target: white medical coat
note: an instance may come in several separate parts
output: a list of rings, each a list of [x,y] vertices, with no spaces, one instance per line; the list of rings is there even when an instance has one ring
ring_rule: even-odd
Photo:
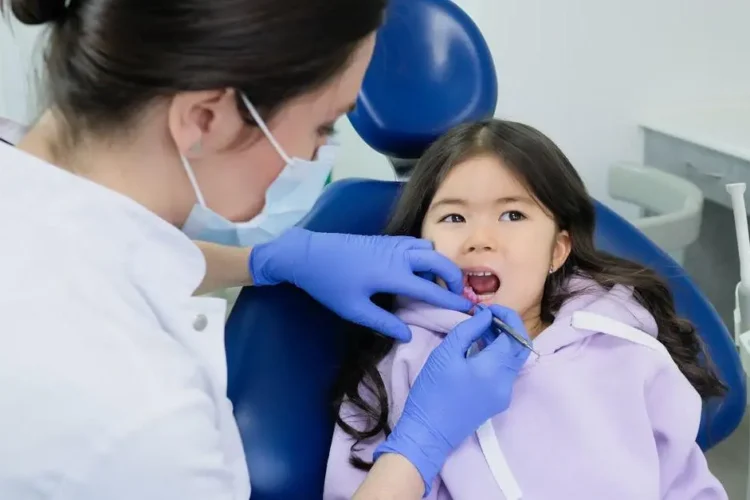
[[[226,392],[227,378],[223,336],[225,300],[192,296],[206,270],[201,251],[180,231],[130,199],[32,157],[5,144],[0,144],[0,395],[0,499],[111,500],[246,500],[251,493],[242,443]]]

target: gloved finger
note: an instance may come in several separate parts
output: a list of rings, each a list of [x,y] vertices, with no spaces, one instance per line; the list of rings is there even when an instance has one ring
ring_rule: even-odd
[[[508,367],[514,370],[519,370],[527,360],[530,350],[517,341],[509,335],[502,333],[489,345],[476,356],[477,362],[484,363],[492,367]]]
[[[489,329],[492,318],[492,313],[488,310],[482,310],[457,325],[446,337],[446,341],[450,341],[450,346],[452,351],[463,356],[472,344],[476,341]]]
[[[501,333],[498,335],[493,331],[490,335],[486,334],[482,336],[482,339],[487,339],[485,347],[481,352],[490,348],[493,344],[497,344],[494,350],[509,353],[508,356],[512,356],[516,352],[515,348],[510,344],[516,341],[507,334]],[[493,358],[496,363],[498,361]],[[487,357],[494,357],[492,356],[484,356]]]
[[[382,236],[374,236],[374,238],[388,239],[390,241],[399,243],[405,245],[405,248],[422,248],[424,247],[423,243],[427,242],[426,248],[432,248],[432,243],[426,240],[421,239],[413,236],[403,235],[388,235]]]
[[[523,321],[516,311],[510,308],[496,304],[493,304],[488,307],[492,312],[494,316],[501,320],[509,326],[516,332],[523,336],[526,340],[530,340],[529,336]]]
[[[436,275],[441,278],[446,284],[449,290],[455,294],[462,295],[464,286],[463,283],[463,274],[460,268],[448,258],[433,250],[416,249],[408,252],[408,257],[411,267],[414,272],[428,272]]]
[[[432,241],[421,238],[411,238],[409,249],[419,249],[434,250],[434,244]]]
[[[354,322],[402,342],[409,342],[411,339],[411,331],[408,326],[394,315],[379,307],[370,301],[365,302],[357,305],[357,314],[356,318],[346,318]]]
[[[433,274],[429,272],[425,272],[421,273],[415,273],[417,276],[428,281],[432,282],[436,282],[437,280],[436,276]]]
[[[448,309],[465,312],[473,307],[471,301],[464,297],[454,293],[429,280],[414,275],[401,280],[394,280],[389,285],[389,290],[382,290],[393,294],[406,296],[429,303],[435,306]]]
[[[496,338],[496,334],[490,328],[483,333],[478,340],[471,344],[471,346],[466,353],[467,357],[470,356],[474,356],[483,349],[491,344]],[[475,345],[479,349],[474,349]]]

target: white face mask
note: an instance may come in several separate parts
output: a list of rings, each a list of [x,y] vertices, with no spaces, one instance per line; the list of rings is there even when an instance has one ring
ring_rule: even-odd
[[[198,202],[193,208],[182,228],[183,232],[192,239],[232,246],[253,246],[272,239],[301,220],[309,211],[316,201],[324,187],[333,165],[337,146],[331,142],[319,148],[315,160],[305,160],[287,155],[272,135],[255,108],[245,96],[240,95],[249,112],[269,141],[287,164],[267,190],[265,204],[262,212],[249,221],[237,223],[231,221],[208,208],[198,186],[192,169],[187,159],[181,155],[181,160],[195,192]]]

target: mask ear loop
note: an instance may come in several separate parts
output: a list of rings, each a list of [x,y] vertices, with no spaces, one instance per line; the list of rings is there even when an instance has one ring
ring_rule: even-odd
[[[248,111],[266,137],[280,156],[287,164],[291,163],[291,159],[284,151],[271,133],[264,121],[260,116],[256,109],[243,92],[239,92],[240,96]]]
[[[180,158],[187,175],[192,186],[194,190],[198,203],[202,206],[206,206],[205,200],[199,187],[193,171],[187,159],[184,155],[180,154]]]

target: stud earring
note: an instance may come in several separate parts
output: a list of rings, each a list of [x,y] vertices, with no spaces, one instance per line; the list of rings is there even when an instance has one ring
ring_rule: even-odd
[[[549,274],[553,274],[554,272],[555,271],[553,266],[550,266],[549,270]]]

